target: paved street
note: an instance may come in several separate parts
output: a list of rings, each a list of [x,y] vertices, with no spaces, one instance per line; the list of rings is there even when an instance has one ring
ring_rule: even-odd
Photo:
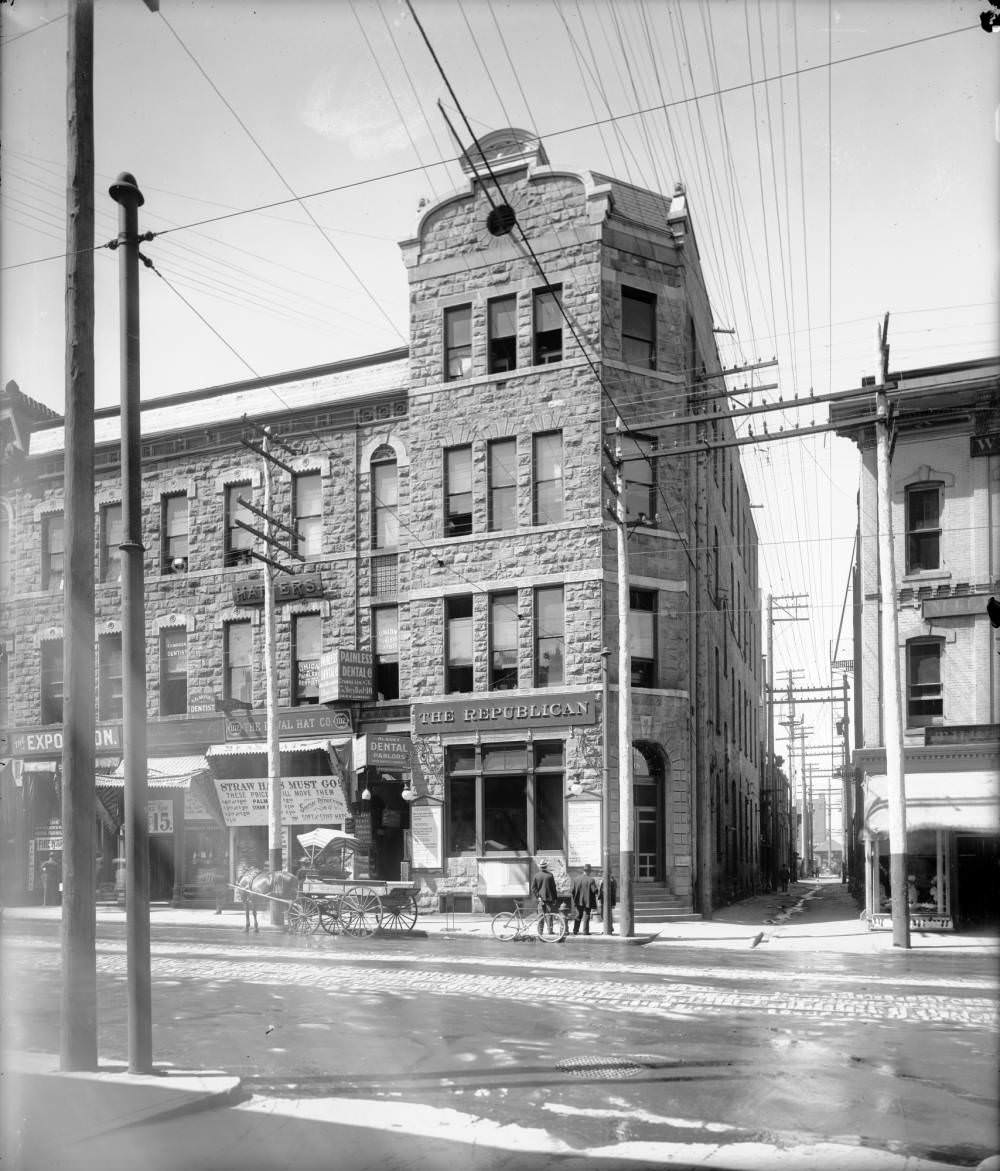
[[[612,1158],[651,1165],[868,1167],[974,1165],[996,1150],[997,988],[995,952],[922,951],[857,954],[803,947],[771,950],[734,915],[742,949],[676,938],[642,946],[580,938],[554,948],[531,942],[507,946],[471,933],[408,939],[290,938],[271,929],[247,938],[236,916],[226,915],[210,930],[173,921],[153,933],[154,1057],[159,1069],[221,1070],[241,1077],[246,1102],[100,1138],[102,1161],[134,1157],[136,1139],[150,1168],[268,1166],[267,1154],[296,1151],[295,1166],[319,1166],[332,1141],[353,1154],[339,1166],[412,1166],[417,1141],[429,1166],[544,1166],[584,1157],[594,1165]],[[7,1050],[58,1051],[59,935],[54,921],[5,924],[5,958],[3,1023]],[[100,1055],[120,1061],[127,1053],[124,938],[119,923],[98,927]],[[851,910],[839,888],[829,887],[802,916],[817,935]],[[49,1150],[45,1166],[86,1166]],[[180,1140],[195,1162],[174,1163]]]

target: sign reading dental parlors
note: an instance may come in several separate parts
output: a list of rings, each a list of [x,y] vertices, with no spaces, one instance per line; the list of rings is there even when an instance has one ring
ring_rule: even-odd
[[[342,784],[338,778],[322,776],[296,777],[281,778],[281,816],[284,824],[300,824],[345,821],[348,815]],[[239,780],[214,780],[222,814],[227,826],[266,825],[268,820],[268,779],[263,778]]]
[[[541,692],[522,696],[504,703],[479,703],[472,700],[413,705],[413,726],[417,735],[496,730],[534,730],[571,725],[596,724],[598,703],[595,693],[560,694],[556,692]]]

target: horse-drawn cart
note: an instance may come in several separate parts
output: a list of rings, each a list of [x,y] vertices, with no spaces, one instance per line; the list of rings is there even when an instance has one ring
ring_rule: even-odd
[[[340,831],[321,828],[297,837],[304,850],[306,863],[295,900],[290,904],[287,916],[289,930],[308,935],[321,929],[331,934],[341,933],[358,937],[371,936],[376,930],[401,932],[412,930],[418,918],[418,908],[412,884],[355,875],[354,855],[361,845],[356,839]]]

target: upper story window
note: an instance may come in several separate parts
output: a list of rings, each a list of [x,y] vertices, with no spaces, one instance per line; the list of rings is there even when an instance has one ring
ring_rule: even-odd
[[[444,313],[445,381],[457,380],[470,377],[472,372],[471,319],[472,313],[470,304],[446,309]]]
[[[556,524],[563,520],[563,478],[562,435],[560,431],[535,436],[533,440],[533,523],[537,525]]]
[[[533,297],[533,364],[544,364],[562,361],[563,355],[563,318],[561,308],[562,285],[557,285],[548,290],[535,290]]]
[[[179,574],[188,572],[189,560],[189,524],[188,501],[186,494],[168,494],[161,499],[161,573],[166,574]]]
[[[473,603],[472,594],[445,598],[446,651],[445,658],[445,693],[465,693],[474,691],[473,672]]]
[[[236,523],[252,524],[252,515],[246,507],[239,503],[240,498],[247,499],[251,491],[249,483],[227,485],[225,493],[225,533],[224,566],[229,567],[247,565],[252,563],[251,550],[254,538],[251,533]]]
[[[64,521],[62,513],[55,513],[45,516],[42,521],[41,582],[43,589],[62,588],[64,569]]]
[[[472,533],[472,450],[471,445],[449,449],[445,453],[445,536],[466,535]]]
[[[564,681],[564,600],[562,587],[544,587],[535,590],[535,685],[541,687],[561,685]]]
[[[489,301],[488,306],[488,373],[496,373],[516,370],[517,364],[517,296],[507,296]]]
[[[121,504],[104,505],[100,510],[99,521],[100,546],[99,551],[99,581],[107,583],[119,583],[121,579],[122,564],[120,547],[123,540],[123,517]]]
[[[938,722],[943,715],[943,694],[941,673],[942,641],[932,640],[911,641],[907,643],[907,727],[922,727]]]
[[[307,559],[319,558],[322,549],[322,478],[319,471],[295,475],[293,482],[293,506],[294,510],[293,525],[298,534],[295,544],[296,553]]]
[[[293,619],[292,642],[293,676],[292,682],[293,690],[292,705],[318,704],[319,699],[319,670],[322,646],[322,620],[320,614],[296,615]]]
[[[373,651],[376,697],[381,700],[397,699],[400,693],[399,676],[399,620],[397,607],[381,607],[373,610]]]
[[[40,723],[45,724],[61,723],[63,716],[63,641],[48,640],[40,643]]]
[[[493,531],[511,530],[517,526],[517,443],[515,438],[490,441],[488,448],[488,530]]]
[[[160,716],[187,714],[188,668],[187,632],[183,627],[162,630],[160,634]]]
[[[655,448],[655,441],[645,436],[625,435],[621,440],[626,512],[627,519],[651,526],[655,525],[656,505],[655,465],[651,455]]]
[[[253,696],[252,651],[252,627],[249,620],[228,622],[224,629],[225,634],[224,657],[224,698],[251,703]]]
[[[123,684],[122,637],[120,633],[100,636],[98,643],[99,687],[98,694],[98,718],[102,720],[120,720],[123,715]]]
[[[384,445],[373,454],[371,467],[372,519],[372,540],[374,549],[395,548],[399,542],[398,499],[398,470],[395,453],[391,447]]]
[[[657,686],[656,639],[656,618],[657,596],[654,591],[630,589],[630,609],[629,636],[631,663],[631,681],[634,686],[651,688]]]
[[[906,488],[906,573],[913,573],[940,568],[941,504],[941,485],[923,483]]]
[[[8,592],[11,582],[11,562],[10,541],[11,529],[9,517],[5,509],[0,508],[0,595],[4,595]]]
[[[627,364],[655,369],[656,363],[655,313],[656,303],[655,295],[638,290],[622,287],[622,357]]]
[[[489,686],[490,690],[516,689],[518,685],[518,624],[517,593],[493,594],[490,599],[490,645]]]

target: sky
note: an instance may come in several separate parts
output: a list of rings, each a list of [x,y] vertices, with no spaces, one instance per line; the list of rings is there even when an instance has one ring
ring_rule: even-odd
[[[476,135],[511,124],[539,133],[554,166],[597,171],[666,193],[683,181],[714,313],[724,366],[777,358],[777,364],[730,380],[733,388],[754,382],[757,402],[852,388],[875,369],[875,325],[888,311],[891,370],[997,355],[1000,35],[980,31],[981,0],[417,0],[414,7]],[[142,0],[97,0],[95,8],[95,160],[98,245],[117,235],[117,209],[107,192],[117,173],[131,171],[144,195],[139,230],[160,233],[143,248],[158,272],[141,269],[142,399],[393,349],[408,343],[407,286],[398,243],[414,234],[419,206],[463,185],[440,101],[465,139],[464,125],[404,0],[165,0],[153,14]],[[2,178],[0,217],[0,379],[63,413],[67,0],[18,0],[0,7]],[[855,527],[858,455],[847,441],[821,434],[741,449],[759,534],[762,599],[799,597],[798,620],[775,623],[775,682],[818,687],[840,682],[829,661],[851,656],[850,615],[844,611]],[[117,258],[101,247],[96,254],[96,402],[101,407],[119,402]],[[823,406],[771,415],[769,429],[826,420]],[[830,711],[807,709],[812,744],[831,744]]]

